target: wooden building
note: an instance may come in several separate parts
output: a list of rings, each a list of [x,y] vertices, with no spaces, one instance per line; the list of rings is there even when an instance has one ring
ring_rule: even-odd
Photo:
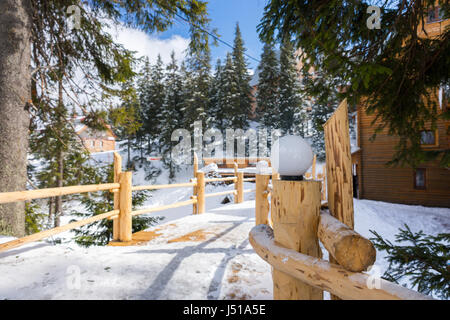
[[[357,131],[357,145],[352,154],[354,181],[356,185],[356,194],[358,198],[417,205],[445,207],[450,207],[450,168],[443,168],[439,166],[439,160],[431,161],[423,164],[415,170],[409,167],[389,167],[385,164],[391,160],[395,150],[394,150],[399,138],[388,134],[386,129],[377,134],[376,138],[373,142],[369,140],[375,131],[377,124],[371,125],[376,115],[368,115],[363,108],[358,106],[355,119]],[[440,120],[437,124],[437,130],[431,130],[425,127],[422,133],[422,144],[424,149],[431,150],[441,150],[450,148],[450,140],[449,131],[450,121]],[[429,37],[438,35],[449,24],[450,20],[440,20],[438,8],[430,12],[425,28]],[[444,91],[438,88],[435,93],[438,100],[438,112],[449,110],[450,105]]]
[[[117,136],[114,134],[109,125],[107,125],[107,130],[103,131],[98,130],[94,130],[90,128],[83,124],[83,118],[77,118],[74,120],[75,124],[75,130],[77,134],[88,151],[92,153],[111,151],[114,151],[116,147],[116,140]]]

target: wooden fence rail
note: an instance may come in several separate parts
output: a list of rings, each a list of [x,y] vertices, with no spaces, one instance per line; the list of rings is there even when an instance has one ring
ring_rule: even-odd
[[[238,203],[243,201],[243,194],[254,191],[249,189],[245,190],[243,188],[244,181],[242,171],[233,177],[219,178],[205,178],[205,174],[198,170],[198,158],[194,154],[194,177],[189,183],[183,183],[159,185],[154,185],[132,186],[132,172],[122,172],[122,158],[118,153],[114,153],[114,182],[105,184],[78,186],[73,186],[57,188],[0,193],[0,204],[59,196],[91,192],[106,191],[114,193],[114,210],[55,228],[47,230],[1,244],[0,245],[0,252],[49,237],[56,234],[77,228],[84,225],[99,221],[104,219],[113,220],[113,241],[128,242],[132,240],[132,217],[137,215],[146,214],[189,205],[192,205],[194,214],[204,213],[205,209],[205,199],[211,197],[229,194],[233,194]],[[190,200],[182,201],[167,205],[136,210],[132,211],[132,192],[144,190],[156,190],[172,188],[183,188],[186,187],[193,187],[193,195]],[[205,194],[205,183],[214,181],[231,181],[235,183],[235,189],[216,193]]]

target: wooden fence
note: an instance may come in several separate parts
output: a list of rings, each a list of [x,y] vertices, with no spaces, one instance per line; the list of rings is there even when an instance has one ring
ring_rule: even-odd
[[[114,192],[114,210],[85,219],[47,230],[0,244],[0,252],[5,251],[32,242],[36,241],[95,222],[105,219],[113,220],[113,241],[128,242],[132,241],[132,217],[138,215],[152,213],[183,206],[193,205],[193,214],[200,214],[205,212],[205,198],[233,194],[237,204],[244,200],[244,193],[255,192],[255,189],[244,189],[244,182],[256,181],[256,177],[244,179],[243,173],[238,171],[235,165],[235,177],[217,178],[205,178],[205,173],[198,170],[198,159],[194,154],[194,177],[190,182],[173,184],[132,186],[132,172],[122,172],[122,159],[118,153],[114,153],[114,182],[105,184],[78,186],[73,186],[57,188],[0,193],[0,204],[74,194],[104,191]],[[182,201],[167,205],[136,210],[132,211],[132,192],[143,190],[155,190],[173,188],[188,188],[193,188],[193,195],[190,200]],[[207,183],[216,181],[233,182],[235,186],[233,190],[206,194],[205,187]]]
[[[302,181],[282,181],[273,173],[271,186],[269,176],[256,175],[256,194],[255,215],[256,225],[249,234],[249,241],[258,255],[273,267],[272,271],[274,299],[305,300],[323,300],[323,291],[328,291],[333,299],[431,299],[431,297],[384,280],[376,276],[362,273],[375,263],[376,251],[372,243],[353,230],[354,222],[350,149],[347,113],[347,104],[345,99],[324,126],[326,146],[326,175],[321,175],[321,181],[316,179],[315,160],[311,174]],[[329,253],[329,261],[323,260],[319,240]],[[321,211],[321,202],[327,200],[330,212]]]

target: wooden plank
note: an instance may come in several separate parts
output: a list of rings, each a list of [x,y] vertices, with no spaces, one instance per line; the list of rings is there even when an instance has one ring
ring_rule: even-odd
[[[379,287],[369,289],[368,284],[371,280],[367,274],[350,272],[338,265],[330,263],[324,260],[304,254],[298,252],[294,250],[285,248],[276,243],[273,230],[267,225],[262,224],[253,227],[249,234],[249,241],[255,251],[261,258],[269,263],[273,268],[320,290],[326,290],[343,299],[362,300],[430,300],[433,298],[387,281],[383,279],[379,279]]]
[[[291,181],[277,180],[273,182],[273,205],[271,213],[273,223],[275,240],[278,244],[286,248],[314,257],[321,257],[321,251],[317,235],[320,207],[320,182],[316,181]],[[313,287],[297,279],[290,276],[275,268],[273,271],[274,295],[274,299],[279,300],[323,300],[323,291]]]
[[[235,203],[242,203],[244,199],[244,192],[243,194],[244,186],[243,180],[244,176],[244,173],[242,172],[237,172],[237,181],[235,182],[235,186],[237,194],[236,193],[235,199]]]
[[[327,186],[328,192],[328,205],[331,215],[352,229],[354,228],[353,193],[352,160],[351,162],[347,99],[344,99],[331,117],[327,121],[324,126],[326,157]],[[330,262],[337,263],[337,262],[330,254]],[[332,296],[333,299],[337,298]]]
[[[118,214],[120,210],[114,210],[109,212],[93,216],[89,218],[82,220],[70,223],[62,226],[47,230],[14,240],[4,243],[0,244],[0,252],[6,251],[13,248],[21,246],[28,243],[37,241],[60,233],[80,227],[103,219],[111,217]]]
[[[270,180],[270,175],[257,174],[256,177],[255,205],[255,221],[256,225],[261,224],[267,224],[269,223],[268,219],[270,207],[269,201],[268,200],[269,192],[268,188]]]
[[[331,215],[351,228],[354,229],[353,208],[353,187],[351,161],[347,102],[346,98],[339,106],[335,112],[324,125],[326,154],[326,163],[328,198],[328,204]]]
[[[72,186],[57,188],[51,188],[35,190],[21,191],[0,193],[0,204],[13,202],[24,201],[35,199],[46,198],[67,195],[72,194],[93,192],[110,190],[121,187],[118,183],[110,183],[106,184],[89,185],[81,186]]]

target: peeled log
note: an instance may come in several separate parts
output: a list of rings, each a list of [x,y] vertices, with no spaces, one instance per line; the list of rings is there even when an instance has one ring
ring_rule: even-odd
[[[274,240],[273,230],[269,226],[261,224],[252,228],[249,235],[249,241],[255,251],[261,258],[269,263],[273,268],[315,287],[325,290],[343,299],[366,300],[399,300],[403,299],[414,300],[433,299],[433,298],[387,281],[383,279],[374,279],[374,277],[363,273],[356,273],[346,270],[340,265],[332,264],[327,261],[294,251],[277,245]],[[370,289],[367,284],[375,280],[378,283],[374,288]]]
[[[365,238],[344,224],[327,213],[320,213],[320,221],[318,229],[318,237],[330,254],[335,258],[337,262],[347,270],[355,272],[365,271],[369,266],[373,265],[376,259],[376,251],[371,241]]]

